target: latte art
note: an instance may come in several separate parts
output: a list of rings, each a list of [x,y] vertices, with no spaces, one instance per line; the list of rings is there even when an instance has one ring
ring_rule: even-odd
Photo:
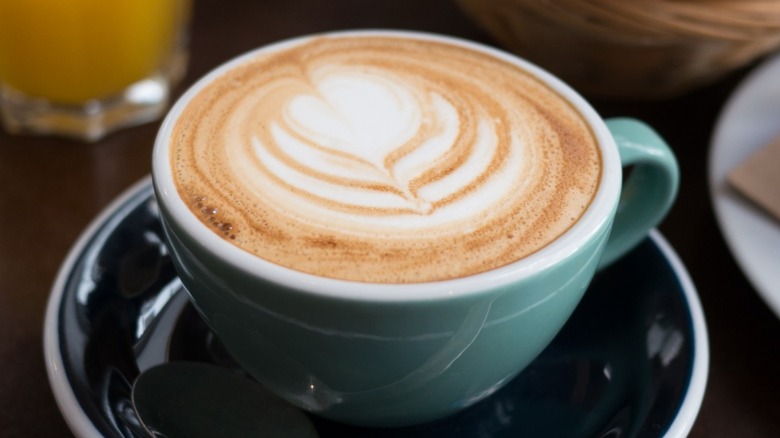
[[[601,163],[598,147],[587,123],[572,105],[525,70],[482,52],[446,43],[407,38],[354,36],[319,38],[271,52],[263,52],[224,73],[197,93],[178,119],[170,141],[174,176],[179,192],[205,224],[237,246],[271,262],[316,275],[368,282],[422,282],[461,277],[502,266],[539,250],[571,227],[585,211],[597,190]]]

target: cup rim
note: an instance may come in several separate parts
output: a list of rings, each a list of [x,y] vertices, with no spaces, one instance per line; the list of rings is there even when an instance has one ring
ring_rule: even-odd
[[[548,71],[520,57],[490,46],[457,37],[417,31],[381,29],[359,29],[316,33],[287,39],[255,48],[236,56],[217,66],[194,83],[177,100],[168,112],[157,133],[152,154],[152,178],[156,197],[161,206],[160,213],[172,216],[179,228],[222,261],[246,273],[300,292],[335,298],[365,301],[398,302],[419,301],[467,296],[502,287],[553,266],[575,253],[611,223],[621,189],[622,167],[615,142],[604,121],[592,106],[576,91]],[[515,64],[536,77],[553,89],[576,108],[588,123],[597,141],[602,160],[601,176],[598,189],[592,201],[578,221],[563,234],[539,250],[519,260],[488,271],[457,278],[425,282],[395,283],[373,283],[324,277],[285,267],[263,259],[224,240],[199,220],[179,195],[174,184],[167,141],[179,115],[195,95],[216,77],[262,53],[277,51],[323,36],[330,37],[381,36],[435,41],[457,45],[475,50]]]

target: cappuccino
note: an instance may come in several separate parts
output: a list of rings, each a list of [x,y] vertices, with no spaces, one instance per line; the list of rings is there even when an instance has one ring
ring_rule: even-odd
[[[529,71],[508,60],[466,46],[438,40],[394,35],[347,34],[312,38],[263,50],[220,73],[193,96],[176,120],[169,140],[172,172],[179,195],[201,221],[232,244],[272,263],[319,276],[373,283],[411,283],[453,279],[487,271],[521,259],[553,242],[579,220],[596,194],[602,170],[598,143],[587,121],[572,104]]]

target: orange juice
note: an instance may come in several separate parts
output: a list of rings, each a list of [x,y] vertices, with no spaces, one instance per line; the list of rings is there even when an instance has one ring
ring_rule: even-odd
[[[44,98],[52,102],[67,104],[79,104],[94,98],[102,98],[118,93],[131,84],[148,76],[157,70],[174,49],[189,0],[0,0],[0,82],[29,96]]]

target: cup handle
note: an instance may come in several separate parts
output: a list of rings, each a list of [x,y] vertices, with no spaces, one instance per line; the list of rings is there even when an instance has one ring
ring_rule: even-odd
[[[640,121],[628,118],[615,118],[606,120],[606,124],[616,143],[623,168],[633,166],[627,179],[624,179],[621,193],[611,233],[605,248],[599,267],[604,268],[622,256],[642,241],[650,230],[660,223],[670,208],[676,196],[679,183],[679,170],[675,156],[667,144],[652,128]]]

